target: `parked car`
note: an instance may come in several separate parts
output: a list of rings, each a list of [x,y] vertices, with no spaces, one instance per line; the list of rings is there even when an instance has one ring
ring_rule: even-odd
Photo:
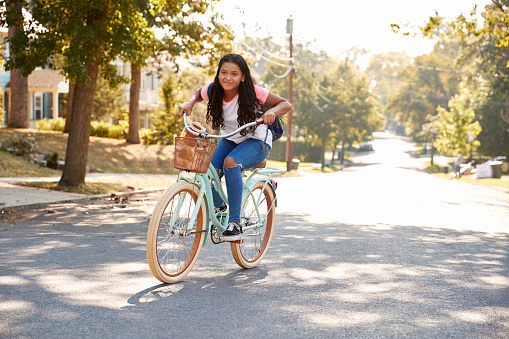
[[[358,151],[373,151],[372,141],[366,141],[361,143],[358,149]]]

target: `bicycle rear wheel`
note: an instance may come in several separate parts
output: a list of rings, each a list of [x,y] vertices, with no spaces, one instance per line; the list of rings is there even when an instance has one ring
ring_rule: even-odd
[[[183,279],[190,271],[194,265],[201,251],[206,234],[206,209],[203,201],[199,206],[195,206],[200,191],[196,186],[189,183],[180,182],[171,186],[163,195],[156,205],[151,218],[147,234],[147,242],[146,246],[147,258],[150,269],[155,277],[163,283],[174,283]],[[199,208],[194,225],[188,226],[191,217],[196,208]]]
[[[264,187],[265,182],[258,182],[253,186],[251,190],[253,194],[246,196],[242,206],[241,217],[241,223],[244,228],[243,239],[242,243],[231,242],[231,248],[232,254],[237,264],[244,268],[252,268],[257,266],[263,259],[269,247],[273,234],[275,218],[275,196],[269,184]],[[256,226],[250,229],[244,229],[250,226]],[[258,207],[259,214],[256,212]]]

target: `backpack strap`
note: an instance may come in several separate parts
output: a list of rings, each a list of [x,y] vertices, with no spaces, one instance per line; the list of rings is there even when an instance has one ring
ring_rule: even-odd
[[[207,95],[210,102],[210,98],[212,87],[212,83],[210,83],[207,88]]]
[[[270,127],[270,125],[267,125],[266,135],[264,141],[264,145],[262,150],[265,155],[268,151],[268,145],[266,141],[267,139]],[[257,110],[256,114],[258,119],[259,118],[265,113],[263,111],[259,110]]]

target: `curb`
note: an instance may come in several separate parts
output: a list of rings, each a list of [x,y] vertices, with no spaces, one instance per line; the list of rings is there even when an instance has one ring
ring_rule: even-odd
[[[75,202],[83,200],[98,200],[107,198],[111,198],[117,196],[130,196],[138,194],[145,194],[164,191],[168,188],[166,187],[158,187],[154,188],[125,192],[119,192],[107,194],[91,195],[86,195],[86,196],[67,199],[59,199],[42,202],[32,203],[25,203],[17,205],[4,207],[0,206],[0,213],[4,213],[7,211],[24,207],[29,207],[45,205],[53,204],[58,203],[68,203]]]

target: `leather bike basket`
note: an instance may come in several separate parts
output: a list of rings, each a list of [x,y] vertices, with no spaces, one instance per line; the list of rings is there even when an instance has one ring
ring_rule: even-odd
[[[204,139],[185,137],[175,137],[175,145],[174,168],[180,170],[199,173],[206,173],[217,145],[216,143]]]

